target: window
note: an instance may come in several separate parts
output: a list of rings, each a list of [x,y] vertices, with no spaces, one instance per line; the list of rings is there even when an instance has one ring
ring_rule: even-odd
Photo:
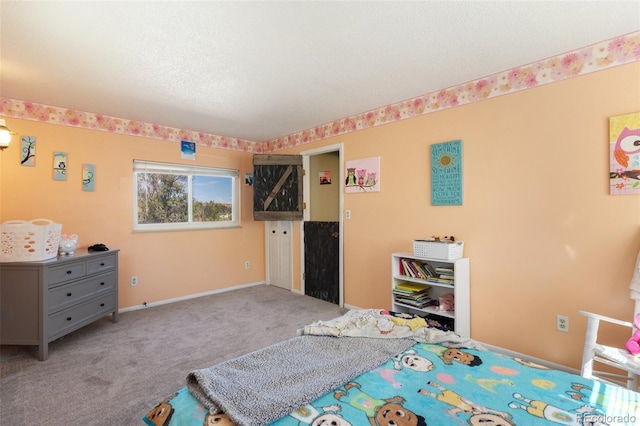
[[[237,170],[191,166],[176,164],[158,163],[134,160],[133,170],[134,174],[134,205],[138,207],[134,213],[134,230],[173,230],[235,227],[239,225],[238,217],[239,213],[238,200],[239,187]]]

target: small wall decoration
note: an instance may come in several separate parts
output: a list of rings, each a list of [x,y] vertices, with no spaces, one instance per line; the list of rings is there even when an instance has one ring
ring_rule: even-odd
[[[183,159],[192,160],[196,160],[196,146],[195,142],[181,141],[181,158]]]
[[[331,172],[329,171],[320,171],[319,174],[319,181],[320,185],[332,184],[331,183]]]
[[[253,184],[254,178],[252,173],[245,173],[245,185],[248,186],[253,186]]]
[[[640,112],[610,117],[609,124],[610,175],[610,195],[636,194],[640,194]]]
[[[462,185],[462,140],[446,142],[431,145],[431,204],[435,206],[454,205],[462,205],[462,198],[463,194]]]
[[[369,158],[346,161],[346,168],[345,193],[378,192],[380,191],[380,157],[373,157]]]
[[[67,179],[67,153],[63,152],[54,152],[53,165],[53,176],[54,180],[63,181]]]
[[[26,166],[34,167],[36,159],[36,138],[31,136],[22,136],[21,141],[21,165]]]
[[[95,166],[92,164],[82,164],[82,187],[83,191],[94,191],[95,181]]]

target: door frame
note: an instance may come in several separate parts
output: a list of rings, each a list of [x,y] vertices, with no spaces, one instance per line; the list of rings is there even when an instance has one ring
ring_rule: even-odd
[[[344,308],[344,217],[343,213],[344,193],[342,189],[342,183],[344,182],[343,151],[343,143],[339,143],[310,150],[303,151],[299,154],[303,156],[303,169],[306,171],[310,170],[310,157],[316,155],[332,152],[338,152],[339,156],[339,177],[337,182],[340,186],[339,205],[339,239],[338,243],[339,247],[339,256],[338,260],[339,264],[339,306]],[[301,263],[300,267],[301,275],[301,293],[305,295],[305,282],[304,278],[305,274],[304,237],[304,221],[310,220],[310,210],[311,206],[310,199],[310,173],[305,172],[303,178],[303,209],[303,220],[299,222],[300,230],[300,255]]]

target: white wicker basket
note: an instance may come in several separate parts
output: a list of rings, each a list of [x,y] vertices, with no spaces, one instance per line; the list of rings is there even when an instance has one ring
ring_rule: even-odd
[[[455,260],[463,257],[463,250],[464,242],[445,242],[421,240],[413,240],[413,252],[415,256],[443,260]]]
[[[60,240],[62,225],[47,219],[35,219],[30,221],[14,220],[5,222],[0,225],[0,262],[41,261],[56,257]]]

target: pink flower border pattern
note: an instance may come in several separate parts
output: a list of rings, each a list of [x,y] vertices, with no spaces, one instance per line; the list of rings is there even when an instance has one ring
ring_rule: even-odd
[[[319,141],[323,139],[423,115],[528,89],[629,63],[640,61],[640,31],[638,31],[573,51],[445,89],[423,95],[328,123],[275,139],[261,142],[221,136],[113,117],[95,113],[83,112],[4,97],[0,97],[0,115],[9,117],[115,133],[176,142],[187,140],[203,146],[255,153],[267,153]]]

